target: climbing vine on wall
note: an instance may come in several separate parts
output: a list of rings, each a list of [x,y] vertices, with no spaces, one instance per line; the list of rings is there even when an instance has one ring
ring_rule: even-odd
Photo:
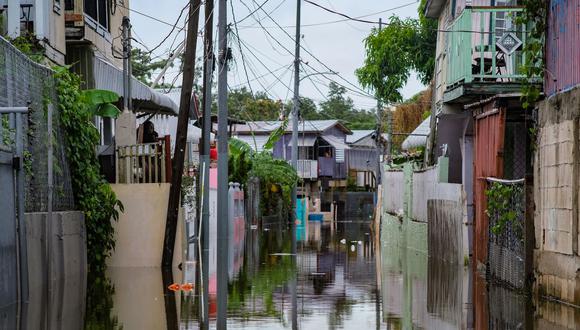
[[[522,106],[526,109],[534,106],[535,102],[539,100],[541,92],[541,80],[543,76],[545,68],[544,53],[545,35],[547,24],[547,8],[548,2],[544,0],[523,0],[522,3],[524,9],[520,17],[518,15],[518,24],[526,24],[528,27],[527,41],[523,51],[526,60],[523,66],[523,71],[526,76],[522,90]]]
[[[102,273],[106,266],[106,259],[115,247],[113,221],[118,221],[119,213],[123,211],[123,205],[116,197],[109,184],[100,173],[100,168],[96,153],[96,147],[99,141],[99,132],[93,124],[94,111],[80,87],[80,78],[65,67],[55,67],[55,83],[57,92],[61,123],[63,127],[67,158],[70,164],[71,177],[76,205],[85,215],[88,261],[90,272]]]
[[[523,186],[516,184],[504,184],[496,182],[492,182],[485,193],[487,198],[487,206],[486,213],[490,218],[491,231],[495,234],[501,234],[507,226],[517,220],[519,215],[523,212],[521,209],[522,205],[518,199],[523,193]],[[517,230],[520,231],[518,234],[521,239],[521,230]],[[518,228],[521,226],[512,226]]]

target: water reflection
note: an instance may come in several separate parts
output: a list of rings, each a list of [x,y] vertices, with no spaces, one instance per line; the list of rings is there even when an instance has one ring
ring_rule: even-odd
[[[291,254],[292,242],[287,221],[271,219],[253,228],[238,224],[230,234],[229,257],[228,328],[237,329],[462,329],[575,329],[580,322],[580,310],[557,303],[544,301],[535,304],[526,297],[490,284],[461,265],[450,265],[428,254],[424,228],[417,227],[412,230],[414,236],[406,236],[402,223],[383,221],[380,236],[375,236],[368,215],[344,217],[335,222],[308,221],[298,233],[297,256]],[[89,281],[86,321],[86,329],[200,329],[200,290],[174,292],[167,289],[170,283],[191,282],[200,278],[195,274],[197,263],[190,260],[184,267],[169,274],[155,268],[110,268],[106,282]],[[211,328],[216,325],[215,266],[210,264],[209,309]],[[210,246],[210,262],[215,259],[216,246],[213,242]],[[373,209],[362,204],[356,212]],[[293,319],[293,300],[296,304],[296,315]]]

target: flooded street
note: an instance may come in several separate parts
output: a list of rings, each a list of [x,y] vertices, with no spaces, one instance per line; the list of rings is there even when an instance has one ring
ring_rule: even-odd
[[[380,244],[376,241],[371,214],[360,214],[373,208],[362,205],[354,217],[351,211],[342,213],[336,222],[310,221],[304,226],[298,226],[297,254],[294,262],[291,252],[292,242],[286,221],[268,221],[257,227],[240,227],[241,233],[230,232],[228,310],[227,325],[231,329],[378,329],[575,329],[580,322],[580,313],[577,309],[553,302],[542,301],[534,304],[531,299],[495,285],[489,285],[478,275],[474,276],[466,267],[449,265],[427,254],[427,240],[421,237],[422,228],[412,229],[413,235],[405,235],[402,224],[386,222],[381,223]],[[195,263],[187,263],[182,270],[176,269],[170,275],[155,268],[110,268],[108,281],[97,283],[89,278],[89,305],[86,328],[92,330],[97,323],[107,329],[200,329],[200,298],[196,290],[181,289],[174,292],[167,288],[173,283],[196,283]],[[216,289],[215,252],[215,245],[210,246],[209,307],[211,328],[216,328],[217,304]],[[400,247],[405,239],[408,248]]]

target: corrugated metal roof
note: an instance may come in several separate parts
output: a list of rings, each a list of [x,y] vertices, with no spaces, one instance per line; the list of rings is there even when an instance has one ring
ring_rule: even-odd
[[[405,139],[402,144],[402,149],[405,150],[426,145],[427,136],[430,132],[430,116],[424,120],[411,134],[412,134]]]
[[[159,112],[163,114],[177,115],[179,111],[178,105],[168,96],[152,89],[148,86],[137,80],[136,78],[132,77],[131,93],[135,108],[141,110],[141,112]],[[109,90],[115,92],[121,96],[123,95],[123,72],[112,64],[95,55],[93,69],[95,80],[95,88],[100,89]]]
[[[317,138],[318,137],[310,135],[308,136],[299,136],[298,139],[298,146],[301,147],[310,147],[314,146],[315,143]]]
[[[326,141],[336,149],[341,149],[346,150],[351,148],[345,143],[345,141],[337,137],[330,135],[320,137]]]
[[[264,146],[270,137],[267,135],[239,135],[233,137],[236,138],[247,143],[255,151],[259,152],[263,151]]]
[[[321,133],[335,126],[347,134],[353,133],[338,120],[313,120],[311,121],[299,122],[299,132],[304,132]],[[269,133],[279,128],[283,121],[250,121],[245,124],[238,124],[234,126],[234,131],[241,134],[250,134],[251,132],[258,133]],[[285,132],[291,132],[292,128],[289,124]]]
[[[353,130],[352,133],[354,134],[346,136],[346,142],[350,144],[355,143],[368,136],[373,134],[376,130]]]

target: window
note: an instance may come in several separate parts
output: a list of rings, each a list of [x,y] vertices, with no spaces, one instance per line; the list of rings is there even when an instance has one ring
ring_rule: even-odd
[[[65,10],[74,10],[74,0],[66,0],[64,1],[65,3]]]
[[[99,24],[109,30],[109,21],[108,0],[84,0],[84,10],[85,14],[92,18]]]

